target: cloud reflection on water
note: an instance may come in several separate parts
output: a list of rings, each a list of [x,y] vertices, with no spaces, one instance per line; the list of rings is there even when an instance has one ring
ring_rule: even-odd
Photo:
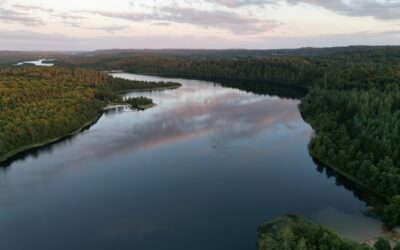
[[[151,93],[147,95],[155,99],[162,99],[166,104],[145,112],[129,114],[125,114],[123,118],[125,124],[132,122],[131,126],[127,125],[123,127],[123,132],[117,137],[114,133],[107,143],[102,144],[100,148],[96,148],[96,155],[103,156],[120,152],[133,152],[139,149],[156,147],[160,145],[186,140],[202,136],[209,136],[211,147],[227,145],[237,140],[251,138],[268,129],[278,125],[285,125],[287,129],[296,128],[296,122],[301,119],[297,106],[299,101],[289,100],[282,100],[265,96],[257,96],[236,90],[217,87],[210,90],[210,86],[194,91],[189,91],[190,86],[167,93]]]

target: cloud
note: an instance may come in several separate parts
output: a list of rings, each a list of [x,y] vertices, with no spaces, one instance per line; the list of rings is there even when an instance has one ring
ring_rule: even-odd
[[[152,25],[163,26],[168,26],[172,25],[168,22],[156,22],[151,24],[154,24]]]
[[[276,2],[276,0],[206,0],[206,2],[214,3],[220,5],[231,8],[235,8],[240,7],[253,5],[258,6],[263,6],[267,4],[275,4]]]
[[[0,8],[0,21],[7,22],[12,22],[21,23],[28,26],[35,26],[44,25],[44,22],[41,20],[25,13],[19,12],[13,10],[9,10],[2,8]]]
[[[6,42],[7,40],[18,41],[25,41],[28,43],[42,41],[47,42],[73,41],[74,39],[70,37],[58,34],[41,33],[29,31],[28,30],[10,31],[0,30],[0,41],[2,42]],[[4,48],[0,48],[1,49],[6,49]]]
[[[122,25],[112,25],[108,26],[94,27],[83,27],[87,29],[98,30],[105,31],[110,33],[114,33],[118,31],[123,30],[129,27],[130,26]]]
[[[169,22],[183,23],[208,28],[216,28],[230,31],[236,34],[248,34],[261,33],[275,28],[281,24],[280,22],[273,20],[263,20],[252,17],[242,16],[234,12],[230,12],[221,10],[201,10],[187,7],[165,6],[151,13],[120,12],[106,11],[84,11],[84,12],[111,18],[115,18],[138,22],[154,22],[157,24],[161,24],[165,25]]]
[[[41,6],[30,5],[22,4],[15,4],[11,6],[13,7],[13,8],[22,10],[27,11],[34,11],[49,12],[54,12],[54,9],[41,7]]]
[[[62,23],[68,26],[81,29],[93,30],[97,30],[104,31],[110,33],[114,33],[118,31],[123,30],[129,27],[130,26],[122,25],[117,25],[99,26],[89,26],[85,25],[82,23],[71,20],[67,19],[69,20],[64,20]]]
[[[38,33],[27,31],[5,31],[0,30],[0,50],[54,50],[65,51],[70,50],[75,51],[118,48],[124,49],[135,48],[139,49],[144,48],[154,49],[167,48],[176,48],[193,49],[197,48],[210,49],[244,48],[251,49],[269,49],[288,48],[311,47],[327,47],[357,45],[396,45],[400,44],[400,31],[380,32],[362,32],[346,34],[337,34],[303,37],[265,37],[261,39],[253,40],[230,39],[212,36],[205,36],[201,37],[191,36],[157,35],[149,36],[107,36],[92,38],[76,38],[58,34]]]
[[[62,21],[63,24],[70,27],[79,28],[83,28],[83,24],[82,23],[71,20],[67,19],[69,20],[66,20]]]
[[[289,5],[304,4],[316,6],[330,10],[342,15],[363,17],[366,16],[370,16],[378,19],[387,20],[400,20],[400,0],[288,0],[284,1],[276,0],[204,0],[207,2],[212,3],[231,8],[238,8],[252,5],[261,7],[267,5],[275,5],[286,1]]]
[[[259,33],[271,30],[280,25],[280,22],[272,20],[262,20],[255,18],[246,16],[242,16],[235,13],[219,10],[209,11],[171,6],[172,7],[165,7],[161,10],[165,11],[164,19],[175,22],[184,23],[205,27],[218,28],[228,30],[236,34],[244,34]]]
[[[56,15],[53,16],[59,18],[66,20],[72,20],[83,19],[87,19],[87,17],[75,15],[76,14],[64,13],[59,13]]]
[[[342,0],[286,0],[290,4],[305,4],[317,6],[325,8],[343,15],[364,17],[362,16],[369,16],[384,20],[400,20],[400,0],[352,0],[348,1]]]
[[[370,45],[374,46],[379,45],[400,45],[400,30],[392,30],[394,31],[380,32],[366,32],[344,33],[340,33],[324,35],[319,35],[303,37],[265,37],[259,45],[263,44],[264,48],[288,48],[311,47],[336,47],[354,45]]]
[[[51,19],[61,21],[61,23],[71,26],[79,28],[81,25],[76,24],[76,20],[81,20],[87,18],[84,16],[80,16],[63,11],[59,11],[55,9],[34,5],[24,4],[17,4],[9,5],[3,8],[1,5],[8,2],[5,0],[0,0],[0,17],[0,21],[21,23],[28,26],[34,26],[45,25],[45,22],[40,19],[36,17],[31,13],[35,13],[41,17],[46,16]]]

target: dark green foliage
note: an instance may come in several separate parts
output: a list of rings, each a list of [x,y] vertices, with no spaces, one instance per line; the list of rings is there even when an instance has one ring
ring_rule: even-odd
[[[384,213],[384,218],[386,222],[389,226],[394,227],[398,225],[400,225],[400,195],[396,195],[390,200],[389,205],[385,208]]]
[[[340,238],[337,234],[320,225],[316,225],[296,215],[288,215],[271,222],[260,226],[258,230],[257,250],[315,250],[319,249],[326,250],[332,250],[336,249],[341,250],[371,250],[374,249],[364,244],[361,244]]]
[[[400,151],[398,145],[400,145],[400,108],[399,104],[400,96],[400,90],[396,87],[380,91],[373,88],[369,90],[351,91],[317,90],[313,91],[303,99],[300,108],[303,115],[316,131],[316,135],[312,140],[309,146],[311,153],[317,158],[362,182],[363,185],[387,198],[400,194]]]
[[[227,80],[237,79],[263,81],[300,86],[319,87],[337,89],[368,88],[372,86],[379,86],[395,83],[399,76],[398,66],[400,55],[400,47],[352,47],[348,48],[335,48],[323,50],[311,49],[284,51],[196,51],[117,51],[101,51],[94,53],[90,58],[85,55],[73,55],[57,61],[60,65],[87,67],[102,69],[119,69],[130,72],[190,77],[204,79]]]
[[[395,250],[400,250],[400,243],[399,243],[392,249]]]
[[[109,76],[106,83],[99,85],[92,86],[96,89],[95,97],[100,100],[108,102],[123,103],[122,97],[118,93],[133,91],[167,89],[179,88],[181,85],[180,83],[172,82],[152,82],[129,80]]]
[[[400,86],[389,86],[381,90],[374,88],[367,90],[349,90],[345,91],[327,90],[313,90],[303,99],[300,108],[303,115],[316,131],[316,136],[312,138],[308,148],[312,155],[332,167],[348,176],[355,181],[379,195],[389,200],[394,196],[400,194],[400,152],[399,148],[400,142]],[[400,222],[399,210],[393,209],[395,205],[391,204],[385,211],[384,217],[389,226],[394,226]],[[400,204],[395,207],[400,208]]]
[[[123,102],[122,97],[122,96],[117,94],[117,93],[106,90],[98,89],[96,89],[95,96],[96,99],[106,102],[115,102],[120,103],[118,102]]]
[[[174,82],[150,82],[130,80],[123,79],[121,78],[109,77],[108,81],[104,84],[98,86],[98,89],[102,91],[111,92],[125,92],[135,90],[145,90],[160,89],[173,88],[177,88],[181,86],[181,84]]]
[[[153,103],[152,99],[145,97],[141,96],[139,97],[135,97],[129,98],[125,100],[125,103],[129,103],[127,104],[131,105],[131,108],[136,109],[142,109],[142,107],[150,105],[154,104]]]
[[[391,250],[391,247],[388,241],[385,239],[381,237],[380,237],[374,245],[375,249],[378,250]]]

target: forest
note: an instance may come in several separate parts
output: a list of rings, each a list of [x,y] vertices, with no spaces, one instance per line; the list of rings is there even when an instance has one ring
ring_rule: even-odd
[[[274,221],[261,225],[258,230],[257,250],[280,250],[285,249],[308,250],[328,249],[355,250],[391,250],[392,248],[387,240],[383,238],[379,238],[373,246],[354,242],[349,240],[343,239],[334,232],[323,226],[314,224],[311,222],[298,216],[289,214]],[[393,250],[400,250],[400,243],[393,248]]]
[[[107,70],[120,69],[129,72],[183,77],[219,81],[225,86],[238,88],[260,94],[277,89],[270,86],[280,85],[308,90],[298,96],[303,98],[299,109],[305,120],[311,124],[316,133],[309,145],[311,155],[354,182],[373,192],[386,201],[379,212],[389,226],[393,227],[400,224],[400,146],[400,89],[400,46],[387,47],[355,47],[324,49],[281,50],[261,52],[253,51],[231,50],[215,52],[209,51],[158,51],[97,51],[90,57],[79,55],[60,58],[58,64],[68,67],[83,67]]]
[[[51,142],[73,133],[94,122],[101,114],[101,110],[108,102],[121,101],[122,97],[114,92],[123,90],[140,90],[144,88],[153,89],[180,87],[179,83],[149,82],[133,81],[118,79],[98,71],[85,69],[67,69],[52,67],[14,67],[12,68],[0,68],[0,162],[24,150]],[[145,102],[151,102],[146,98]]]

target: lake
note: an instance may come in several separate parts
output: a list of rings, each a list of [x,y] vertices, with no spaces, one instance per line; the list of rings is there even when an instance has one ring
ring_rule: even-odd
[[[381,233],[381,222],[368,216],[366,203],[358,198],[356,189],[340,181],[328,170],[316,164],[309,155],[307,147],[313,132],[310,126],[303,121],[298,109],[299,100],[269,95],[257,95],[235,89],[222,87],[217,83],[194,80],[176,79],[120,73],[113,73],[115,77],[153,81],[178,81],[183,85],[180,89],[150,92],[127,93],[126,97],[143,95],[152,98],[157,106],[148,110],[139,112],[124,108],[107,112],[90,128],[72,137],[25,154],[4,166],[0,174],[0,240],[2,249],[227,249],[256,249],[257,228],[260,224],[290,212],[303,215],[312,220],[337,230],[341,235],[357,240],[367,239]]]
[[[37,66],[43,66],[50,67],[54,66],[54,63],[51,63],[51,61],[56,61],[53,59],[39,59],[41,60],[30,61],[26,61],[20,62],[14,65],[19,66],[20,66],[24,65],[29,64]]]

